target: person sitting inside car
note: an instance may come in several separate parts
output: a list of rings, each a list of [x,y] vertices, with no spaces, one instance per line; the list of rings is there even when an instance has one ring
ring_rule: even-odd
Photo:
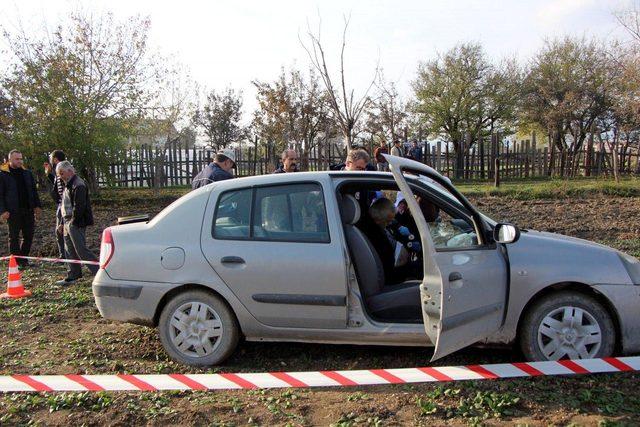
[[[387,228],[390,224],[394,222],[395,214],[395,208],[393,202],[386,198],[379,198],[373,202],[359,227],[369,240],[378,254],[383,267],[386,285],[401,283],[408,277],[418,277],[415,264],[411,264],[400,266],[395,266],[395,253],[396,241],[390,232]]]
[[[395,206],[396,210],[395,219],[399,225],[407,227],[413,234],[418,235],[417,231],[417,227],[415,221],[412,216],[408,207],[407,201],[405,199],[401,191],[397,192]]]

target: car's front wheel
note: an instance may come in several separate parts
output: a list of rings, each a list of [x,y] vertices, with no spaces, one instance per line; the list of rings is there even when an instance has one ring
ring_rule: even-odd
[[[209,366],[221,363],[232,354],[236,347],[240,336],[240,330],[236,319],[233,313],[226,303],[218,297],[208,292],[199,290],[191,290],[179,294],[170,300],[161,312],[158,328],[161,341],[166,351],[172,359],[180,363],[193,366]]]
[[[593,298],[583,294],[575,292],[564,291],[547,295],[535,303],[528,311],[523,319],[520,334],[520,345],[525,358],[530,361],[572,359],[581,359],[607,357],[613,353],[615,344],[615,329],[611,317],[605,308]]]

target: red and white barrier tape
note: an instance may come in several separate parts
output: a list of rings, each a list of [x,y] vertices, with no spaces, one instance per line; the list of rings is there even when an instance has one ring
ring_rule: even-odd
[[[52,258],[42,257],[22,256],[14,255],[14,258],[19,259],[25,259],[29,260],[50,262],[61,263],[69,263],[91,265],[100,265],[99,261],[86,261],[82,260],[70,259]],[[4,256],[0,257],[0,261],[8,260],[11,256]]]
[[[640,370],[640,357],[620,357],[614,358],[495,364],[441,367],[332,371],[209,374],[111,375],[22,375],[0,376],[0,392],[28,392],[75,391],[151,391],[174,390],[209,390],[326,387],[399,384],[526,377],[622,372]]]

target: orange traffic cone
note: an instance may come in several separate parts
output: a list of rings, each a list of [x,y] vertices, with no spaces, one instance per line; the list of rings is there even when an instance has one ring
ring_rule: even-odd
[[[18,267],[15,257],[11,254],[9,262],[8,274],[7,291],[6,293],[0,294],[0,299],[9,298],[15,299],[25,297],[31,296],[31,292],[24,289],[21,279],[21,273]]]

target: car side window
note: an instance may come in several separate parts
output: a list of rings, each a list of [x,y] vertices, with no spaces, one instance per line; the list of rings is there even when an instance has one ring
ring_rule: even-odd
[[[256,188],[256,193],[253,212],[253,238],[258,240],[326,243],[330,241],[329,237],[324,199],[321,186],[317,184],[295,184],[289,185]]]
[[[220,195],[216,206],[213,231],[214,238],[223,239],[246,239],[250,238],[250,212],[252,196],[252,189],[244,189],[235,191],[229,191]]]

